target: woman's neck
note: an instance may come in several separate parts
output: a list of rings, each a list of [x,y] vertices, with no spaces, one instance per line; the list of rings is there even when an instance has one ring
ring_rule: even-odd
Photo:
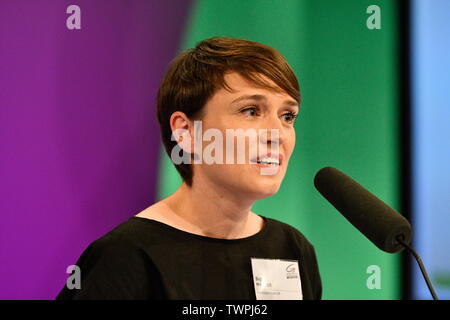
[[[188,187],[184,182],[177,191],[167,198],[160,202],[170,210],[166,211],[169,216],[168,218],[175,222],[178,226],[182,225],[184,230],[210,237],[228,239],[233,239],[245,237],[255,234],[262,228],[263,219],[250,211],[253,202],[235,198],[232,192],[229,193],[225,190],[219,190],[215,187],[199,183]]]

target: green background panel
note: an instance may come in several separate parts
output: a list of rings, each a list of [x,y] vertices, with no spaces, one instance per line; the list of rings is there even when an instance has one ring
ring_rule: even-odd
[[[253,209],[257,213],[289,223],[306,235],[316,249],[322,278],[324,299],[400,299],[400,257],[382,252],[355,229],[313,188],[314,174],[323,166],[333,166],[348,174],[397,210],[400,204],[399,181],[400,164],[399,141],[399,82],[397,51],[398,37],[397,22],[399,9],[394,1],[329,0],[251,1],[195,1],[180,51],[195,46],[198,41],[214,36],[231,36],[261,42],[276,48],[286,57],[299,79],[303,101],[299,118],[296,124],[297,144],[289,164],[288,172],[278,193],[272,197],[256,202]],[[181,180],[166,154],[161,150],[162,158],[159,185],[159,200],[177,190]],[[370,30],[366,27],[367,7],[375,4],[381,8],[381,30]],[[367,275],[366,270],[371,264],[381,267],[381,289],[369,290],[366,285]]]

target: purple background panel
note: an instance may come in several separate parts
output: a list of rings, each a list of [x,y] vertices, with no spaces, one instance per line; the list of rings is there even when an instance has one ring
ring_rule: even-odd
[[[0,1],[0,259],[1,299],[53,299],[65,283],[67,266],[73,264],[88,244],[117,225],[151,204],[155,199],[160,143],[159,130],[155,116],[155,100],[158,87],[168,62],[176,55],[190,6],[190,1],[122,1],[118,0],[74,1]],[[81,30],[68,30],[66,26],[66,9],[71,3],[81,7]]]

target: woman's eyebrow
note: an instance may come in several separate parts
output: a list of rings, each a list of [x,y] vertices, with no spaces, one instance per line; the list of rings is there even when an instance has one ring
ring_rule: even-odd
[[[263,95],[258,94],[255,94],[251,95],[244,95],[237,98],[232,101],[231,103],[235,103],[244,100],[252,100],[267,101],[267,97]],[[299,106],[297,102],[294,100],[288,99],[283,102],[283,105],[292,106]]]

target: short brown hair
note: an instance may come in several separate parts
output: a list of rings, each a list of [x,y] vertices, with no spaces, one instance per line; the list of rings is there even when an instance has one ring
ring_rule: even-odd
[[[157,118],[160,124],[162,140],[166,151],[170,157],[172,150],[178,143],[171,140],[172,132],[169,121],[172,114],[177,111],[184,112],[188,118],[195,119],[211,96],[221,88],[230,90],[224,79],[224,75],[228,72],[236,72],[249,81],[261,87],[269,88],[278,91],[282,89],[300,104],[300,93],[298,81],[293,71],[283,56],[276,50],[266,45],[256,42],[241,39],[224,37],[215,37],[199,42],[195,48],[189,49],[181,53],[171,61],[157,94]],[[192,186],[193,174],[191,164],[181,164],[175,166],[182,178],[188,186]],[[278,87],[272,86],[257,74],[262,74],[275,83]]]

